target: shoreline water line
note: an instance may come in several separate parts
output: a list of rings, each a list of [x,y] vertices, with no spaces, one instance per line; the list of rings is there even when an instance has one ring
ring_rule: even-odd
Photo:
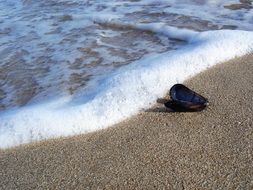
[[[245,55],[253,52],[253,32],[233,30],[220,30],[195,33],[189,39],[189,44],[184,47],[174,51],[146,57],[122,68],[106,79],[99,87],[96,93],[90,99],[83,104],[71,105],[71,97],[64,97],[59,100],[47,103],[35,105],[14,110],[4,113],[0,115],[0,148],[6,148],[22,144],[36,141],[44,139],[81,134],[93,131],[107,127],[117,123],[137,113],[142,109],[149,108],[154,103],[157,98],[163,96],[170,87],[175,83],[181,82],[215,65],[236,57]],[[145,29],[161,32],[168,35],[172,31],[163,26],[159,27],[157,25],[146,25]],[[184,32],[180,35],[184,36]]]

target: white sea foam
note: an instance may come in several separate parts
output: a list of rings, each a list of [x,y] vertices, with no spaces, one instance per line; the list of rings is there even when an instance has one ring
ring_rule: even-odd
[[[141,110],[150,107],[158,97],[162,97],[174,83],[182,82],[186,79],[214,65],[235,57],[240,56],[253,51],[253,33],[245,31],[253,31],[253,12],[250,4],[231,10],[227,5],[238,4],[240,0],[208,0],[204,1],[194,0],[158,0],[145,0],[137,1],[115,0],[94,1],[74,0],[42,0],[38,1],[28,0],[12,1],[0,0],[0,60],[0,147],[4,148],[48,138],[78,134],[105,128],[137,113]],[[223,30],[219,31],[211,31],[225,28],[240,29],[236,31]],[[79,91],[70,91],[76,84]],[[144,31],[150,31],[158,35],[153,35]]]
[[[168,35],[172,35],[176,31],[177,38],[183,38],[188,40],[189,44],[182,48],[175,51],[152,56],[148,56],[125,67],[120,69],[101,84],[98,91],[87,101],[75,105],[71,104],[71,97],[67,97],[47,103],[26,107],[20,109],[5,113],[0,116],[0,146],[4,148],[48,138],[84,133],[104,128],[109,126],[137,113],[142,109],[150,107],[158,97],[162,97],[171,86],[175,83],[182,82],[192,76],[214,65],[233,58],[236,56],[241,56],[253,51],[253,33],[245,31],[232,31],[228,30],[201,32],[201,33],[185,31],[178,33],[176,29],[164,27],[164,25],[150,25],[138,25],[135,27],[162,33]]]
[[[128,27],[121,29],[96,25],[93,21],[100,20],[125,26],[130,21],[134,27],[151,30],[155,28],[160,28],[159,33],[170,32],[169,36],[177,38],[181,34],[182,28],[200,31],[229,28],[253,31],[253,12],[249,5],[235,10],[231,10],[225,6],[241,3],[237,0],[207,0],[203,1],[195,0],[158,0],[142,0],[138,1],[116,0],[41,0],[37,1],[31,0],[0,0],[0,60],[0,112],[16,107],[46,101],[50,98],[58,97],[63,95],[83,93],[87,88],[96,88],[96,83],[102,75],[108,75],[122,65],[128,64],[148,54],[164,52],[169,49],[177,49],[175,42],[165,38],[160,39],[160,35],[153,36],[144,32],[143,35]],[[181,29],[176,31],[169,29],[170,25]],[[191,37],[191,31],[188,35],[184,32],[186,38]],[[243,0],[244,5],[250,3]],[[25,81],[20,84],[20,80]]]

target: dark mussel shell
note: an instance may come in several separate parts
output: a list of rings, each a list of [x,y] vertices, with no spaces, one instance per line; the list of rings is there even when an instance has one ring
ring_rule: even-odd
[[[208,100],[202,96],[183,85],[181,84],[175,84],[170,90],[170,94],[171,100],[165,103],[164,105],[169,108],[175,111],[181,111],[179,112],[188,111],[192,112],[204,110],[208,104]]]

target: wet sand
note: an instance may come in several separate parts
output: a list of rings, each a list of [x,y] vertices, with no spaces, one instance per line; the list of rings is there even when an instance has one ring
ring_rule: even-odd
[[[161,112],[163,108],[155,108],[140,114],[110,128],[93,133],[70,138],[59,139],[36,143],[6,150],[0,152],[0,189],[84,189],[100,189],[104,188],[111,189],[229,189],[253,189],[253,84],[253,55],[248,55],[214,67],[184,83],[209,99],[210,104],[208,108],[202,112],[196,113],[175,113]]]

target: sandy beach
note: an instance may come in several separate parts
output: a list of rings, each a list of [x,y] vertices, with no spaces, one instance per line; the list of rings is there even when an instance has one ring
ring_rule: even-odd
[[[188,86],[209,99],[210,104],[206,110],[196,113],[177,113],[165,112],[162,106],[142,112],[138,115],[107,129],[84,135],[68,138],[57,139],[25,145],[10,149],[0,151],[0,189],[167,189],[253,189],[253,84],[253,55],[248,55],[214,67],[192,78],[184,83]]]

